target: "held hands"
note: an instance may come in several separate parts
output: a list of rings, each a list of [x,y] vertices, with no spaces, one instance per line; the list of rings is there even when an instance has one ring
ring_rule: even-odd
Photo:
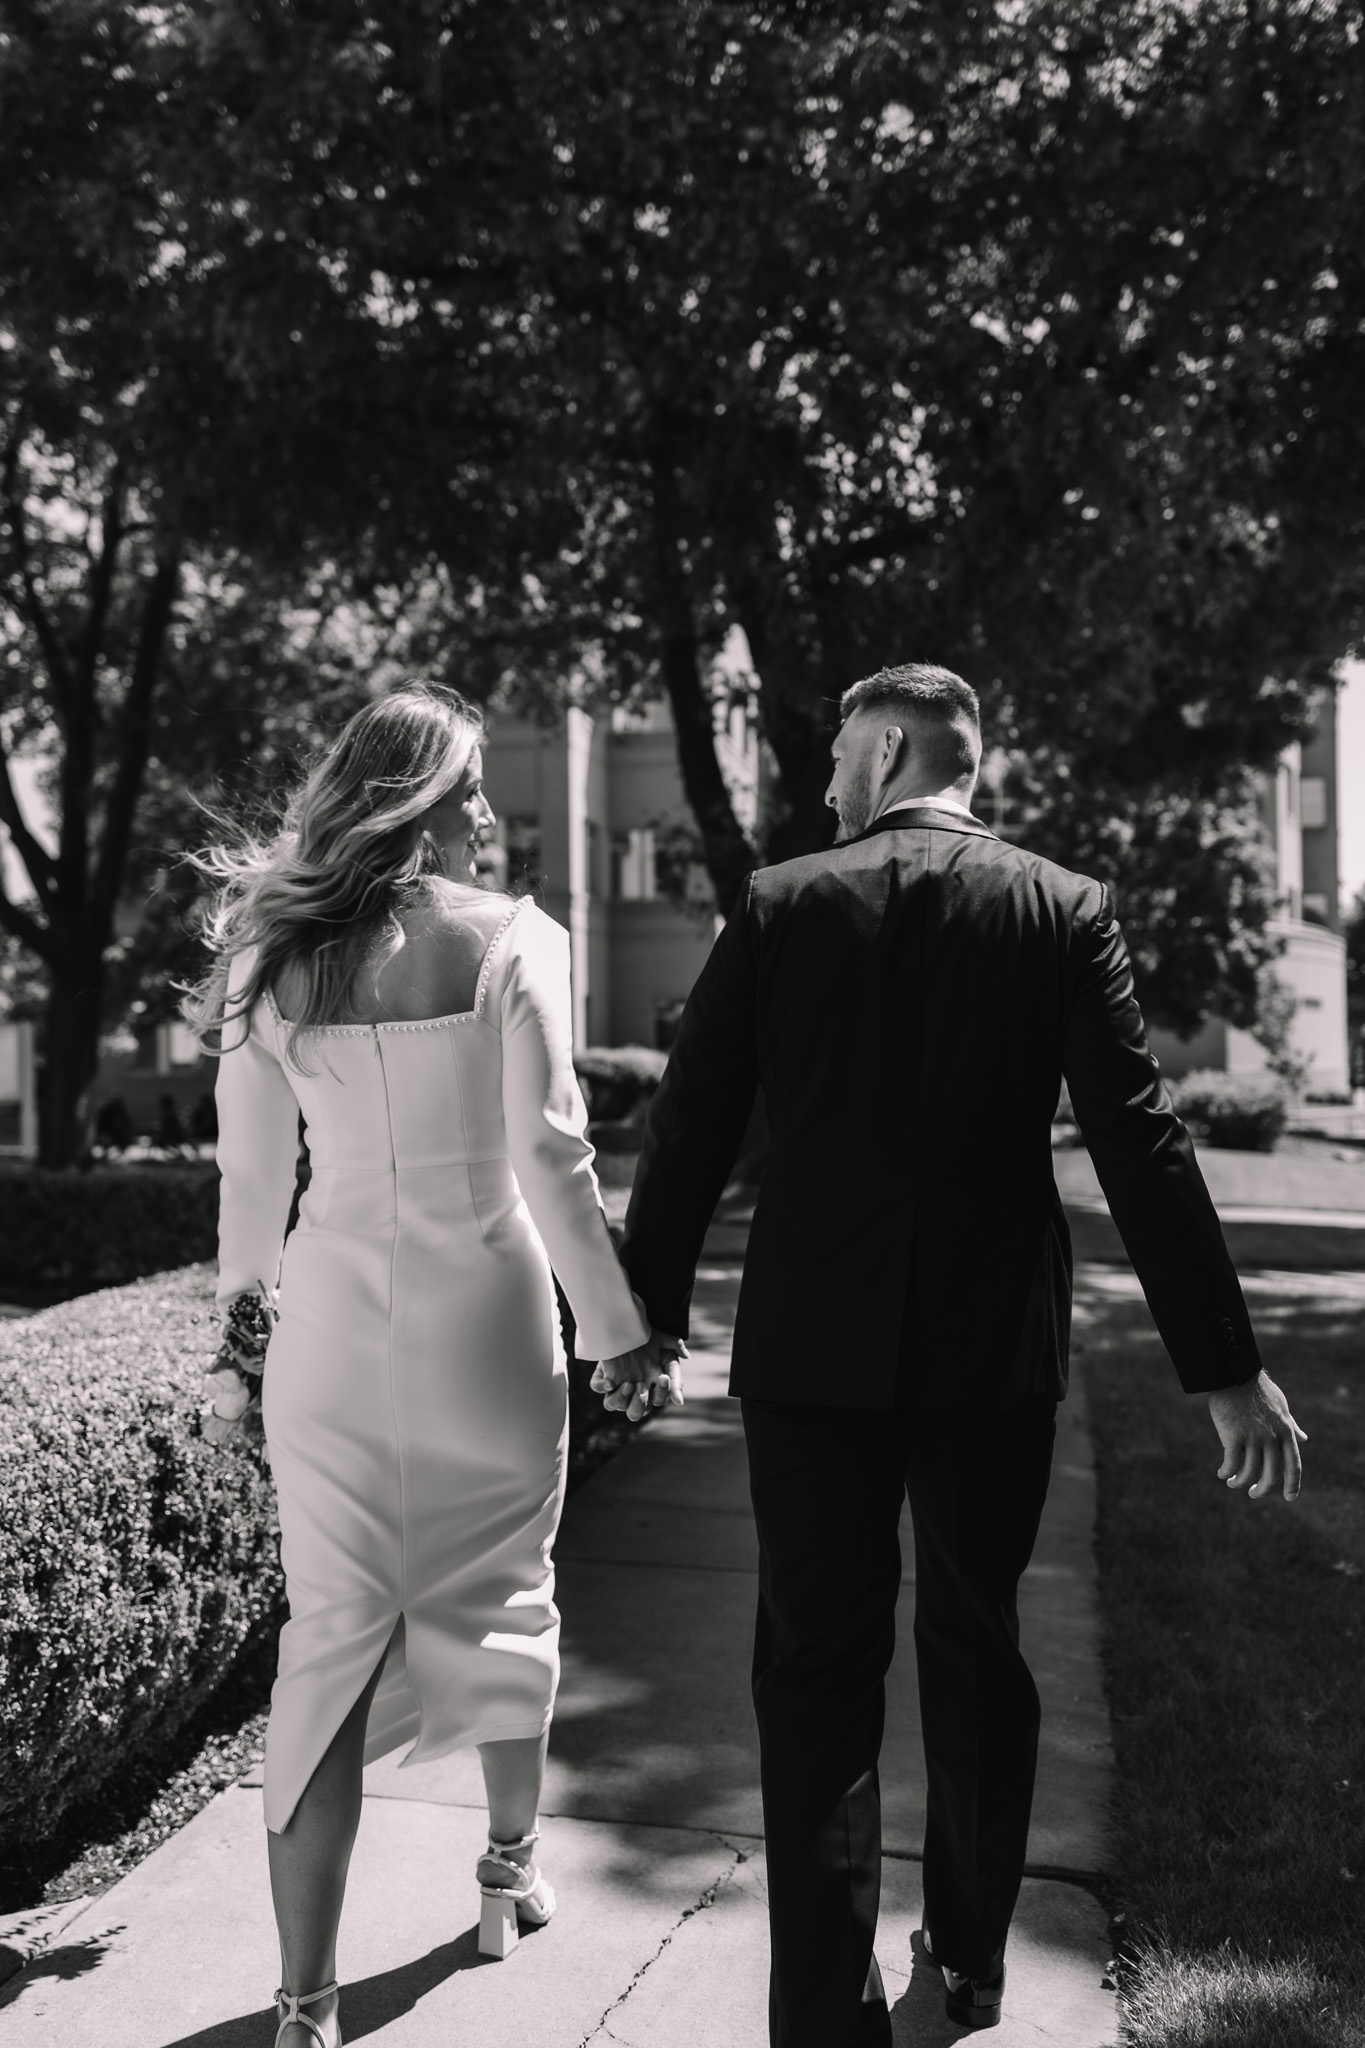
[[[591,1382],[592,1390],[603,1394],[605,1410],[625,1413],[630,1421],[639,1421],[649,1412],[668,1406],[683,1406],[681,1362],[689,1355],[683,1341],[652,1330],[649,1342],[628,1352],[597,1363]]]
[[[1292,1502],[1299,1494],[1302,1472],[1299,1445],[1307,1435],[1294,1420],[1280,1388],[1262,1371],[1255,1380],[1217,1390],[1207,1396],[1210,1415],[1223,1445],[1223,1459],[1217,1474],[1232,1489],[1247,1489],[1250,1499],[1264,1499],[1281,1484],[1285,1501]]]

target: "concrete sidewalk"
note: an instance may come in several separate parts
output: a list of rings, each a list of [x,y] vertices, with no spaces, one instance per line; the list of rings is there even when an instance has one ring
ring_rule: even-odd
[[[1277,1268],[1302,1271],[1359,1271],[1365,1269],[1365,1153],[1350,1161],[1239,1152],[1198,1145],[1198,1159],[1221,1222],[1229,1250],[1237,1269]],[[1076,1258],[1126,1265],[1126,1255],[1088,1152],[1080,1147],[1054,1152],[1054,1173],[1067,1212]]]
[[[474,1865],[485,1823],[477,1759],[471,1752],[406,1772],[391,1758],[371,1768],[341,1932],[342,2022],[348,2043],[380,2033],[397,2048],[496,2040],[540,2048],[762,2048],[767,2039],[764,1868],[748,1669],[757,1569],[738,1407],[723,1396],[738,1269],[718,1263],[702,1272],[687,1407],[654,1423],[570,1502],[558,1547],[565,1672],[552,1738],[541,1855],[562,1902],[554,1920],[499,1964],[477,1957]],[[0,1992],[0,2040],[18,2048],[268,2048],[277,1966],[258,1789],[247,1782],[222,1794],[132,1874],[64,1925],[50,1948]],[[1107,2048],[1118,2036],[1113,1994],[1102,1986],[1108,1952],[1105,1917],[1089,1885],[1105,1864],[1103,1825],[1110,1760],[1090,1541],[1095,1500],[1082,1385],[1062,1408],[1051,1498],[1022,1599],[1023,1636],[1044,1700],[1043,1745],[1029,1869],[1009,1949],[1010,1986],[998,2047]],[[878,1943],[898,2048],[938,2048],[963,2036],[944,2016],[941,1980],[918,1956],[922,1773],[907,1599],[893,1672],[882,1770],[886,1852]],[[906,1578],[914,1578],[907,1516]]]

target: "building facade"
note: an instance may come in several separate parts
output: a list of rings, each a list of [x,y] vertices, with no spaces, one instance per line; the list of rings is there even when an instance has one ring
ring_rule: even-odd
[[[666,1047],[716,934],[714,902],[679,772],[673,723],[665,702],[596,717],[576,706],[553,728],[501,715],[491,720],[484,760],[484,784],[497,818],[495,841],[485,852],[491,885],[529,891],[570,934],[576,1048],[619,1044]],[[1261,816],[1276,858],[1282,912],[1271,927],[1285,945],[1275,970],[1295,998],[1292,1047],[1308,1064],[1307,1093],[1349,1093],[1345,952],[1338,884],[1338,780],[1335,700],[1328,697],[1312,737],[1286,750],[1274,775],[1264,778]],[[140,1033],[135,1047],[105,1057],[93,1095],[94,1110],[120,1097],[139,1135],[181,1128],[187,1138],[199,1135],[215,1069],[185,1027],[171,1022]],[[715,700],[717,748],[740,822],[758,838],[766,795],[766,763],[758,741],[751,680],[736,667],[729,688],[722,673]],[[1153,1029],[1152,1045],[1168,1077],[1209,1067],[1245,1074],[1265,1072],[1268,1055],[1250,1034],[1212,1019],[1190,1039]],[[31,1153],[35,1136],[33,1027],[0,1027],[0,1152]],[[978,813],[1008,833],[1008,820],[993,814],[991,790],[983,787]]]
[[[570,932],[576,1045],[667,1045],[682,1004],[707,957],[716,929],[713,899],[680,777],[673,724],[665,703],[599,718],[571,707],[562,726],[548,729],[514,719],[493,720],[484,754],[484,786],[498,821],[490,856],[496,885],[532,889],[543,908]],[[717,702],[717,745],[740,822],[753,830],[760,810],[762,763],[747,690]]]
[[[1345,940],[1342,925],[1339,877],[1339,785],[1336,698],[1326,695],[1311,737],[1286,749],[1275,772],[1262,780],[1261,813],[1266,835],[1275,852],[1280,913],[1268,927],[1285,948],[1274,971],[1296,1002],[1290,1038],[1293,1052],[1307,1063],[1306,1094],[1350,1096]],[[1170,1079],[1200,1068],[1252,1075],[1268,1072],[1267,1052],[1251,1034],[1213,1018],[1191,1039],[1158,1029],[1151,1033],[1153,1049]]]

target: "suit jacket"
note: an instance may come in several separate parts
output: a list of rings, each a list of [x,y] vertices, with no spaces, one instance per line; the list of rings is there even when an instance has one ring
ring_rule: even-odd
[[[1242,1293],[1188,1135],[1173,1110],[1147,1043],[1126,949],[1106,888],[1000,840],[974,818],[926,803],[879,818],[855,840],[753,874],[692,992],[649,1114],[621,1256],[656,1328],[683,1336],[704,1233],[733,1166],[760,1083],[771,1133],[741,1286],[729,1385],[736,1395],[889,1410],[898,1400],[944,1412],[1061,1396],[1066,1389],[1071,1297],[1070,1237],[1052,1174],[1051,1125],[1063,1077],[1115,1221],[1184,1388],[1205,1391],[1253,1377],[1260,1364]]]

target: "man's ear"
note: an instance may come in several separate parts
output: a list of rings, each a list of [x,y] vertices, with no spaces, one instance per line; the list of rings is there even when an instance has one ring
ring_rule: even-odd
[[[902,763],[907,743],[903,728],[896,726],[885,728],[883,739],[883,753],[886,772],[889,777]]]

